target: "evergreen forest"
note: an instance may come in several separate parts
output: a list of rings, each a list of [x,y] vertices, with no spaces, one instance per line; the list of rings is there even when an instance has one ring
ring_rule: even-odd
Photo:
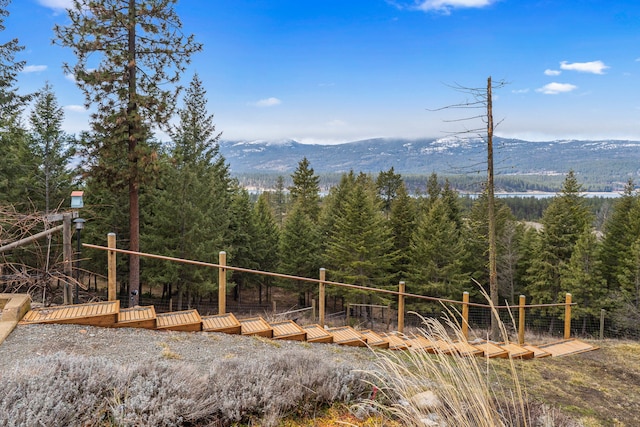
[[[16,53],[25,48],[15,38],[1,45],[0,140],[3,156],[0,166],[0,239],[4,245],[52,226],[44,219],[48,214],[67,210],[71,190],[84,190],[82,241],[105,246],[107,233],[117,233],[118,248],[215,263],[221,250],[226,252],[229,265],[317,279],[320,268],[326,268],[328,280],[395,290],[399,281],[407,282],[407,292],[456,300],[467,290],[475,302],[484,302],[480,287],[488,283],[487,196],[471,198],[462,195],[453,181],[437,175],[404,177],[391,168],[376,175],[354,171],[340,175],[337,184],[321,191],[320,178],[307,158],[301,158],[293,174],[278,177],[274,190],[251,195],[239,182],[219,149],[220,132],[207,105],[207,94],[199,74],[192,75],[183,93],[177,90],[191,55],[203,48],[190,36],[172,37],[171,27],[181,27],[170,0],[84,0],[70,9],[71,25],[55,29],[55,42],[75,50],[79,62],[66,66],[96,110],[88,131],[72,136],[62,131],[63,112],[52,86],[45,81],[38,93],[22,95],[15,82],[25,63],[15,60]],[[566,291],[573,294],[575,317],[588,326],[606,308],[618,333],[637,332],[640,318],[640,195],[631,179],[620,197],[613,199],[587,199],[574,171],[567,172],[555,197],[496,199],[499,301],[516,304],[521,293],[532,303],[562,303]],[[126,300],[133,290],[173,299],[178,310],[217,294],[217,273],[191,265],[118,256],[120,293]],[[56,234],[49,240],[1,253],[2,283],[6,289],[17,281],[31,289],[62,276],[62,241]],[[316,290],[308,284],[233,272],[228,278],[236,299],[245,292],[279,287],[297,295],[301,306],[308,306]],[[106,274],[106,252],[86,249],[82,250],[82,270]],[[358,303],[384,303],[358,291],[333,289],[331,296]],[[99,51],[103,58],[99,65],[86,63],[89,55]],[[159,141],[152,130],[162,127],[171,140]],[[0,0],[0,15],[7,20],[7,0]],[[428,313],[431,307],[415,303],[408,308]],[[139,45],[122,43],[124,33],[139,41]],[[136,27],[147,34],[130,33]]]

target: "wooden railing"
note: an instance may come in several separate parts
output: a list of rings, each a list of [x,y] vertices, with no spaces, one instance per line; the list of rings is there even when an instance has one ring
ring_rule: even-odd
[[[116,300],[116,254],[118,253],[187,264],[218,269],[218,314],[226,314],[226,271],[229,270],[279,278],[314,283],[318,284],[318,324],[325,326],[325,291],[327,285],[397,296],[398,305],[397,318],[397,329],[400,333],[404,332],[405,298],[411,298],[461,306],[461,329],[464,337],[468,339],[469,317],[469,307],[478,307],[491,310],[514,309],[514,306],[495,306],[469,302],[469,293],[464,291],[462,301],[406,293],[405,281],[399,282],[397,291],[393,290],[375,288],[326,280],[326,269],[320,268],[319,272],[319,279],[309,278],[279,273],[262,271],[226,265],[226,251],[219,252],[219,263],[217,264],[121,249],[116,248],[115,234],[108,233],[108,247],[84,243],[83,246],[88,248],[108,251],[108,300]],[[526,305],[526,296],[520,295],[518,307],[518,342],[523,345],[524,340],[526,309],[537,308],[564,307],[564,339],[569,339],[571,334],[571,307],[576,304],[572,303],[571,294],[567,292],[564,303]]]

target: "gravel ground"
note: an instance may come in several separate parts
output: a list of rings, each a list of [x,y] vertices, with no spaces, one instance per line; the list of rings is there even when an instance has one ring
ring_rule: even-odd
[[[298,349],[323,355],[328,360],[350,364],[356,369],[370,369],[373,358],[371,350],[338,345],[274,340],[221,333],[158,331],[130,328],[105,328],[75,325],[49,324],[37,324],[35,325],[18,325],[8,338],[0,346],[0,370],[12,367],[31,356],[37,356],[61,352],[75,355],[100,356],[121,365],[126,365],[141,362],[163,361],[173,364],[189,364],[206,373],[214,360],[222,358],[249,358],[254,355],[291,349]]]

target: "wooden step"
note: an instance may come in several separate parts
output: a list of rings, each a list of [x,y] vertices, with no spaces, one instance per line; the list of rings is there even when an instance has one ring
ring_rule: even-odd
[[[404,350],[408,349],[412,344],[402,335],[397,334],[393,333],[385,333],[384,336],[389,342],[389,350]]]
[[[423,350],[428,352],[433,349],[434,343],[425,337],[421,335],[418,335],[410,337],[404,337],[404,338],[410,346],[411,349],[416,350]]]
[[[490,358],[509,358],[509,351],[503,347],[496,343],[491,342],[482,340],[483,341],[473,341],[471,344],[475,347],[483,351],[483,356]]]
[[[255,318],[241,319],[239,320],[241,327],[241,331],[242,335],[250,335],[261,336],[267,338],[273,338],[273,328],[261,317],[253,317]]]
[[[240,334],[242,326],[235,316],[231,313],[224,314],[212,315],[206,316],[202,316],[202,330],[208,332],[217,332],[231,334]]]
[[[553,355],[552,354],[536,346],[530,345],[522,345],[522,347],[526,349],[534,352],[534,358],[539,358],[550,357]]]
[[[158,314],[156,317],[156,330],[167,330],[187,332],[191,332],[200,331],[202,328],[202,320],[196,309],[190,309],[192,310],[187,310],[172,312]]]
[[[37,308],[33,309],[26,313],[21,322],[22,324],[37,323],[47,323],[70,324],[86,325],[106,327],[112,326],[117,322],[120,303],[118,299],[114,301],[98,302]]]
[[[269,324],[273,329],[273,339],[279,339],[299,341],[306,341],[306,332],[298,325],[294,321],[290,320],[283,320],[285,321],[271,322]]]
[[[361,334],[351,327],[349,326],[344,326],[342,327],[336,327],[327,329],[327,333],[328,332],[333,335],[333,342],[337,344],[343,345],[363,347],[367,346],[367,339]]]
[[[546,352],[550,353],[554,357],[559,357],[569,355],[571,355],[598,349],[598,347],[576,339],[570,339],[548,344],[536,346]]]
[[[306,341],[312,343],[332,343],[334,338],[332,334],[328,333],[323,327],[317,324],[312,324],[301,327],[306,332],[307,336]]]
[[[534,356],[534,352],[517,344],[513,343],[501,343],[500,346],[509,352],[509,357],[513,358],[522,359],[532,359]]]
[[[119,310],[117,323],[112,326],[115,327],[129,327],[133,328],[156,329],[156,315],[154,306],[148,306],[140,307],[140,306]]]
[[[370,347],[374,347],[378,348],[385,349],[389,348],[389,340],[382,336],[370,330],[364,330],[359,332],[367,339],[367,343]]]

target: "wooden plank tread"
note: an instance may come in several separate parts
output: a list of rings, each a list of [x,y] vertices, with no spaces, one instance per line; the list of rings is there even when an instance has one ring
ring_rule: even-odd
[[[370,347],[385,348],[383,349],[389,348],[389,340],[371,330],[364,330],[359,332],[367,339],[367,343]]]
[[[242,335],[255,335],[262,336],[268,338],[273,338],[273,328],[261,317],[255,317],[253,318],[243,319],[239,320],[241,327],[241,331]]]
[[[273,339],[287,339],[291,340],[304,341],[306,338],[306,332],[298,325],[294,321],[290,320],[283,320],[285,321],[271,322],[269,324],[273,330]]]
[[[307,335],[306,342],[319,343],[333,343],[333,335],[328,332],[321,326],[317,324],[312,324],[310,325],[306,325],[302,327]]]
[[[576,339],[571,339],[538,346],[537,347],[549,353],[554,357],[559,357],[563,356],[576,354],[589,351],[596,350],[598,347]]]
[[[241,330],[241,324],[232,313],[206,316],[202,316],[202,325],[203,331],[212,332],[220,332],[232,334],[240,334]]]
[[[366,346],[367,342],[366,337],[356,331],[356,330],[349,326],[342,327],[336,327],[327,329],[327,331],[334,336],[333,342],[337,344],[355,346]]]
[[[160,329],[180,331],[199,331],[202,327],[202,320],[197,310],[192,309],[190,310],[178,311],[158,314],[156,317],[156,329]]]

